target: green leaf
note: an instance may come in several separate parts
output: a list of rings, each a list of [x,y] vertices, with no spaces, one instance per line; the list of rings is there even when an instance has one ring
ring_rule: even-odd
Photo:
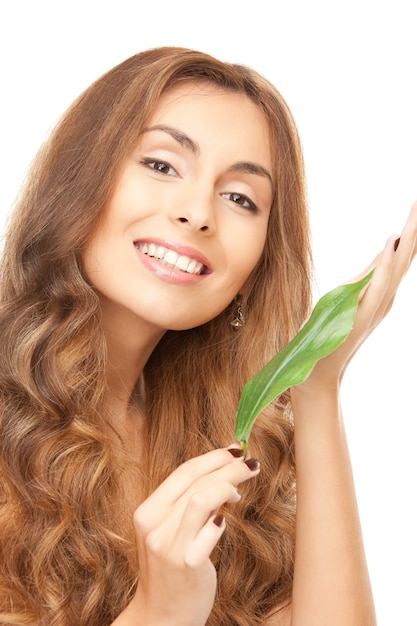
[[[241,442],[246,453],[247,444],[254,422],[261,411],[272,401],[290,387],[305,381],[319,359],[333,352],[348,336],[353,326],[357,310],[360,293],[371,279],[374,269],[363,278],[356,282],[340,286],[325,294],[316,304],[309,319],[294,338],[279,352],[252,378],[247,382],[242,392],[237,412],[234,437]]]

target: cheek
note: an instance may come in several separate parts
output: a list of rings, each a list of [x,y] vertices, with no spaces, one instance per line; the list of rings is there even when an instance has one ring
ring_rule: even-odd
[[[110,267],[112,267],[111,248],[109,238],[103,229],[95,235],[90,242],[83,255],[83,264],[84,270],[91,283],[96,287],[96,283],[102,281],[108,269],[107,262],[110,258]]]
[[[252,228],[246,235],[246,237],[240,239],[243,250],[242,251],[245,265],[249,272],[256,266],[263,253],[265,247],[267,232],[267,221],[263,221],[257,228]]]
[[[90,282],[94,284],[93,281],[93,275],[97,273],[99,265],[99,263],[95,249],[94,243],[90,241],[90,243],[83,253],[82,260],[84,271]]]
[[[234,255],[233,262],[235,266],[236,276],[238,277],[239,287],[238,291],[243,295],[247,289],[250,282],[253,271],[262,257],[264,246],[264,238],[257,241],[256,240],[249,243],[244,255]],[[240,258],[241,259],[240,263],[236,260]]]

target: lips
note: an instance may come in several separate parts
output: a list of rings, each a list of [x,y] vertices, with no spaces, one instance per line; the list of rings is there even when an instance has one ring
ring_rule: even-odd
[[[185,254],[185,249],[181,249],[176,250],[171,247],[167,247],[159,243],[149,242],[137,241],[133,243],[141,253],[156,259],[163,264],[173,269],[194,275],[200,275],[209,273],[208,265],[201,260],[190,254]]]

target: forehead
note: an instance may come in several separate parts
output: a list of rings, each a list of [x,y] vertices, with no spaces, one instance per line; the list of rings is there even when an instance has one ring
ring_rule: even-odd
[[[228,143],[239,141],[250,150],[255,150],[259,156],[271,162],[271,153],[269,123],[262,109],[258,106],[245,94],[224,89],[211,83],[203,81],[183,81],[169,88],[162,94],[148,122],[147,127],[163,122],[179,128],[198,140],[199,136],[208,135],[212,137],[213,141],[221,142],[222,148],[227,149]]]
[[[252,103],[255,108],[257,108],[254,102],[244,93],[219,86],[219,85],[204,79],[185,79],[179,81],[172,86],[165,89],[159,99],[159,105],[163,106],[164,104],[187,96],[218,97],[225,97],[234,100],[238,103],[244,101]]]
[[[227,110],[243,111],[242,117],[248,116],[267,129],[269,125],[263,112],[246,94],[232,91],[206,81],[187,80],[180,82],[163,92],[151,117],[164,114],[169,114],[172,110],[179,114],[182,108],[185,110],[195,108],[195,114],[203,114],[203,109],[207,109],[208,114],[211,111],[214,116],[216,109],[227,107]]]

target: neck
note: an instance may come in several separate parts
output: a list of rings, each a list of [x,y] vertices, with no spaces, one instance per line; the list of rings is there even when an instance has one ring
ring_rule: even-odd
[[[135,327],[134,332],[127,332],[126,326],[114,324],[111,329],[104,329],[107,343],[107,393],[110,413],[122,419],[128,417],[133,407],[139,408],[144,405],[144,399],[133,395],[149,357],[164,333],[161,329],[153,330]]]

